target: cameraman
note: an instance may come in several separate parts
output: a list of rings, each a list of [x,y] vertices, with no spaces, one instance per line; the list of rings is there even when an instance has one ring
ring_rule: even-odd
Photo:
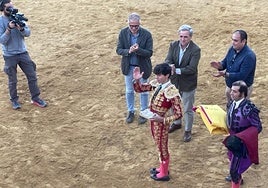
[[[11,20],[11,15],[10,8],[12,11],[13,7],[11,0],[0,0],[0,11],[3,13],[0,17],[0,42],[2,46],[3,57],[5,62],[4,68],[4,72],[8,75],[8,83],[10,99],[12,104],[12,108],[16,110],[22,108],[18,100],[17,87],[17,65],[19,66],[26,76],[28,81],[28,85],[31,95],[31,103],[40,107],[46,107],[47,103],[43,100],[39,98],[40,92],[39,88],[37,84],[36,65],[31,59],[29,55],[25,44],[24,37],[30,37],[30,30],[26,23],[21,26],[21,24],[18,24]]]

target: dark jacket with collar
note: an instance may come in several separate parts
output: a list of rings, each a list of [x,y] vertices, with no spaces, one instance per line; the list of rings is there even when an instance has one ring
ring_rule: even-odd
[[[180,45],[179,41],[175,41],[171,43],[170,44],[168,54],[165,60],[166,63],[173,64],[175,65],[175,68],[180,68],[181,70],[181,75],[175,74],[174,73],[171,77],[171,81],[179,90],[180,91],[191,91],[195,89],[196,89],[197,85],[198,69],[198,65],[201,55],[201,49],[192,41],[190,42],[188,47],[184,53],[183,57],[182,57],[180,65],[179,66],[179,61]]]
[[[135,52],[137,56],[138,64],[140,68],[141,72],[144,72],[143,77],[145,79],[149,78],[152,72],[152,68],[151,59],[150,59],[153,53],[153,41],[151,33],[147,30],[141,27],[139,29],[139,35],[137,41],[138,46],[139,44],[139,49]],[[130,56],[129,51],[131,44],[131,33],[128,27],[125,27],[120,31],[118,39],[116,52],[117,54],[122,56],[121,63],[121,70],[124,75],[128,75],[130,68]]]

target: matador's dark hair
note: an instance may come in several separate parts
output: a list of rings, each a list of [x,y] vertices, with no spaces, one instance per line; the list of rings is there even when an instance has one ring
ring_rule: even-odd
[[[169,74],[169,78],[171,75],[171,68],[169,64],[165,63],[160,63],[162,64],[158,64],[154,67],[153,72],[154,74],[159,75],[161,74],[166,76],[167,75]]]
[[[246,98],[248,94],[248,87],[244,81],[241,80],[233,82],[232,86],[239,86],[239,91],[240,93],[244,93],[244,97]]]

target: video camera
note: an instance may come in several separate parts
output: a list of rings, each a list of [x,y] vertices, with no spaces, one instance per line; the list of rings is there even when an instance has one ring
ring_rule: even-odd
[[[15,25],[19,25],[20,27],[24,27],[25,25],[24,21],[28,21],[28,20],[25,16],[24,18],[24,14],[20,13],[18,13],[18,9],[12,8],[13,7],[9,7],[5,10],[8,11],[10,13],[10,17],[9,15],[10,21],[13,21],[11,22],[15,23]]]

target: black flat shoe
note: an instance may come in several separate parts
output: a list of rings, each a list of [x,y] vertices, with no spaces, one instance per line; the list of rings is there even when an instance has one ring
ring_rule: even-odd
[[[150,170],[150,174],[153,175],[154,174],[158,174],[160,172],[155,169],[157,168],[151,168]],[[168,173],[169,175],[169,170]]]
[[[191,131],[185,131],[183,138],[183,141],[186,142],[190,142],[192,138],[192,136]]]
[[[225,180],[229,182],[231,182],[231,176],[229,175],[225,177]],[[242,177],[240,184],[241,185],[243,185],[244,182]]]
[[[155,169],[157,168],[151,168],[150,171],[151,176],[152,175],[157,174],[160,172]]]
[[[169,133],[171,133],[179,129],[181,129],[182,125],[180,124],[178,124],[172,123],[169,128],[168,134]]]
[[[160,178],[158,178],[156,174],[151,174],[151,176],[150,177],[156,181],[169,181],[170,179],[170,177],[169,176],[165,176]]]

